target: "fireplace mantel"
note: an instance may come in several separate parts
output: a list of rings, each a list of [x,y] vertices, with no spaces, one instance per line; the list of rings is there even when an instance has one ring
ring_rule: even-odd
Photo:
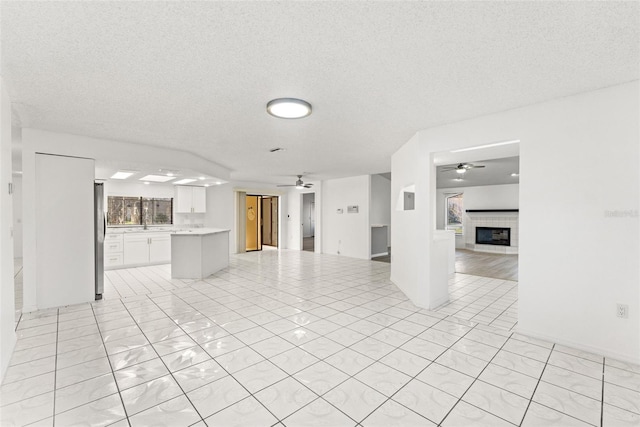
[[[492,212],[519,212],[519,209],[467,209],[466,212],[469,213]]]

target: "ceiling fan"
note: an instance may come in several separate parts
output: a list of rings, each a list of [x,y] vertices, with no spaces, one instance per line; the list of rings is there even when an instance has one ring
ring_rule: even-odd
[[[276,185],[279,187],[296,187],[297,189],[310,188],[314,185],[310,183],[305,184],[302,180],[302,175],[297,175],[297,179],[295,184],[291,185]]]
[[[462,174],[466,172],[466,171],[470,169],[483,168],[486,166],[482,165],[476,165],[469,163],[460,163],[456,166],[445,167],[441,170],[444,172],[450,171],[454,171],[454,169],[457,173]]]

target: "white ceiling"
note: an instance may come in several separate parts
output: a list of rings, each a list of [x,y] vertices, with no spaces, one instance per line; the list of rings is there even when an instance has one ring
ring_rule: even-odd
[[[22,126],[121,140],[190,151],[233,170],[232,179],[283,183],[283,176],[309,171],[318,179],[390,171],[390,156],[418,130],[638,79],[640,25],[639,2],[118,2],[43,2],[1,1],[2,36],[1,72],[13,102],[14,120]],[[276,97],[300,97],[313,104],[313,114],[303,120],[281,120],[266,114],[265,104]],[[285,147],[287,151],[269,154],[272,147]]]
[[[519,177],[512,177],[511,173],[519,173],[519,157],[505,157],[507,158],[480,160],[482,161],[465,162],[484,167],[467,170],[464,174],[459,174],[455,171],[443,171],[442,169],[449,166],[456,167],[458,163],[449,164],[436,167],[436,188],[449,188],[488,185],[519,184]],[[462,179],[462,181],[454,181],[454,179]]]

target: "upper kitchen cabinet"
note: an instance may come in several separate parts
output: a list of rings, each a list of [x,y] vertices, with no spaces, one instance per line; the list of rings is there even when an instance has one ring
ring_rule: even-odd
[[[175,213],[206,213],[206,188],[193,186],[175,186],[176,194]]]

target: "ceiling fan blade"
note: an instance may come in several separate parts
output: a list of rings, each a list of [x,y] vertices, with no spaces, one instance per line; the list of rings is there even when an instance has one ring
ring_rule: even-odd
[[[295,185],[277,185],[277,187],[295,187]]]
[[[472,169],[479,168],[484,168],[487,166],[481,165],[469,165],[468,168],[474,168]]]
[[[312,184],[304,184],[303,187],[306,188],[310,188],[314,185]]]
[[[455,170],[458,168],[447,167],[449,168],[442,168],[441,171],[444,172]]]

